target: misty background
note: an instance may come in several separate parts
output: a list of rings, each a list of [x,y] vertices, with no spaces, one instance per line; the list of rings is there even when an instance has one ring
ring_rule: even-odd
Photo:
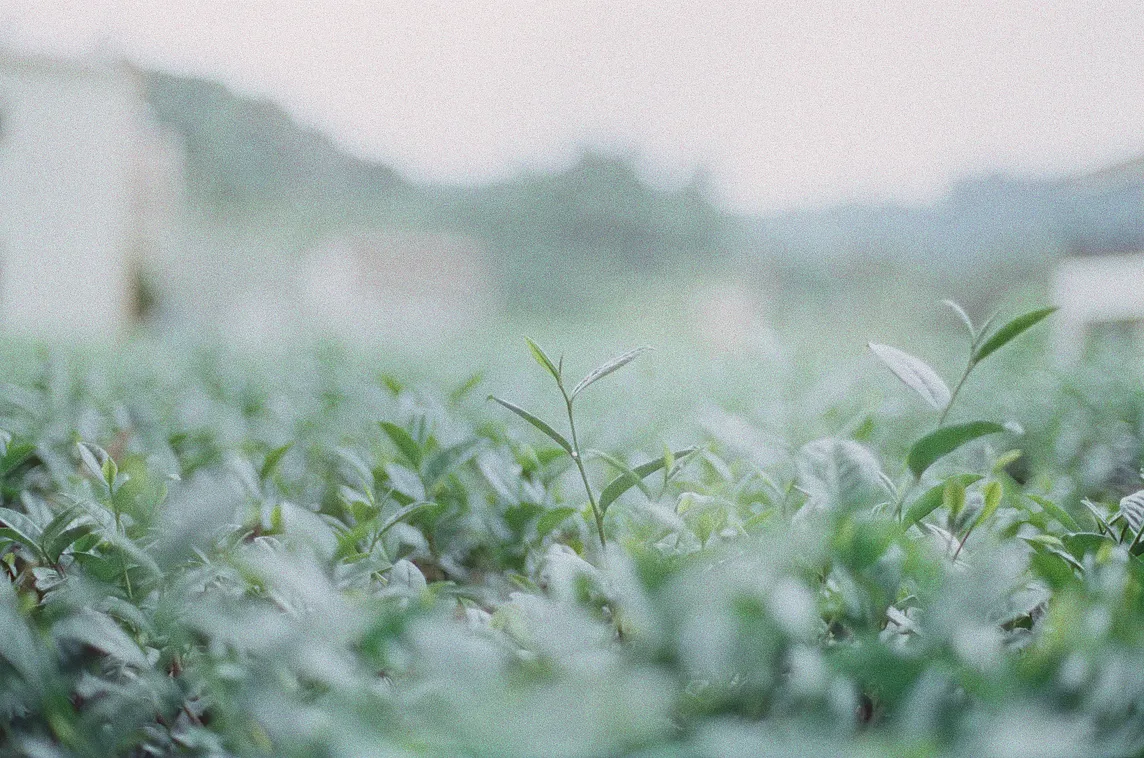
[[[1058,261],[1081,252],[1144,250],[1144,9],[1133,3],[802,4],[752,3],[343,3],[334,8],[306,2],[0,2],[0,43],[13,54],[102,64],[123,61],[137,77],[148,109],[178,158],[172,245],[132,267],[137,319],[159,332],[216,328],[255,344],[316,331],[351,340],[445,344],[474,332],[575,329],[585,334],[693,335],[719,350],[768,349],[776,340],[860,350],[864,332],[933,326],[935,299],[955,297],[975,316],[1014,300],[1046,300]]]

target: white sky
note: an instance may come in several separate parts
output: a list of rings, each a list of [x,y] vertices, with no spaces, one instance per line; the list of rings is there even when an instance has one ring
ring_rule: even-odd
[[[0,41],[25,49],[82,53],[102,44],[145,65],[218,78],[241,92],[271,97],[354,152],[389,162],[415,178],[468,182],[503,177],[528,166],[563,164],[583,145],[607,145],[631,151],[664,176],[684,176],[698,165],[708,167],[716,195],[736,210],[761,211],[855,199],[891,198],[909,201],[933,197],[957,176],[996,170],[1041,174],[1091,169],[1144,152],[1144,3],[1139,0],[884,0],[856,2],[821,0],[485,0],[0,0]]]

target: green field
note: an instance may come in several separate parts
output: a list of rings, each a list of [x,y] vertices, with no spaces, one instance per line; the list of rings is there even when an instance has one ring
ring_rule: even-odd
[[[1001,318],[971,334],[943,307],[902,302],[943,326],[864,336],[927,357],[945,379],[916,359],[851,336],[872,321],[787,325],[797,344],[730,356],[707,353],[655,318],[625,335],[600,334],[590,324],[536,332],[538,343],[495,334],[488,346],[451,346],[430,357],[394,353],[366,356],[329,345],[256,357],[213,348],[139,341],[110,352],[4,347],[7,382],[0,386],[0,551],[8,581],[0,581],[0,744],[12,755],[535,756],[834,756],[1139,755],[1144,749],[1144,496],[1140,496],[1144,398],[1137,357],[1106,351],[1081,368],[1055,369],[1044,357],[1048,321]],[[645,341],[658,347],[618,366],[607,359]]]

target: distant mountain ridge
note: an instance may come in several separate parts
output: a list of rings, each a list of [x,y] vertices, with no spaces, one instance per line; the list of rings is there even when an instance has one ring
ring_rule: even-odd
[[[259,224],[268,219],[306,227],[315,235],[350,226],[400,227],[452,231],[481,239],[496,253],[510,278],[524,268],[537,273],[569,257],[608,261],[621,268],[643,269],[681,260],[717,260],[729,251],[788,264],[859,258],[914,261],[942,267],[985,265],[1002,257],[1045,262],[1072,249],[1123,245],[1144,237],[1144,174],[1105,180],[1097,173],[1079,182],[1028,180],[992,175],[958,182],[939,203],[918,208],[886,204],[856,204],[758,217],[733,217],[716,208],[699,181],[671,192],[650,187],[626,158],[589,153],[569,169],[549,174],[530,174],[497,184],[466,188],[414,184],[389,167],[349,156],[322,133],[302,127],[271,102],[239,97],[217,83],[153,72],[144,75],[150,102],[160,120],[179,133],[186,147],[189,193],[193,201],[212,213]]]
[[[983,265],[1000,258],[1016,258],[1028,262],[1053,259],[1059,255],[1087,249],[1114,249],[1144,245],[1144,177],[1137,181],[1099,181],[1023,180],[998,175],[959,181],[940,202],[928,206],[850,205],[815,211],[787,213],[751,222],[754,233],[781,257],[819,259],[848,258],[864,255],[883,258],[928,260],[939,266]]]
[[[463,188],[414,184],[389,167],[350,156],[319,132],[302,127],[274,103],[241,97],[217,83],[149,71],[145,76],[148,99],[158,118],[180,136],[185,146],[188,187],[191,200],[210,212],[230,218],[248,217],[256,224],[269,215],[320,228],[349,225],[404,226],[452,230],[477,236],[498,247],[574,248],[606,253],[633,264],[647,264],[655,256],[719,248],[724,215],[710,203],[697,183],[674,191],[656,189],[644,182],[626,159],[590,153],[565,171],[549,175],[528,175],[490,186]]]
[[[188,188],[191,200],[218,214],[259,214],[275,210],[306,214],[302,221],[315,222],[325,215],[367,210],[387,216],[399,215],[402,208],[425,201],[418,189],[384,165],[359,160],[341,151],[326,135],[298,124],[275,103],[237,96],[220,83],[148,71],[144,76],[148,100],[159,120],[180,135],[185,151]]]

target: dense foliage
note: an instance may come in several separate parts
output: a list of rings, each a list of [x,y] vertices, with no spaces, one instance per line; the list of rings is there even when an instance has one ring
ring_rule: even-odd
[[[973,343],[962,381],[949,385],[925,363],[894,347],[871,344],[872,354],[921,397],[852,411],[850,399],[808,389],[797,411],[833,434],[808,441],[774,434],[762,419],[723,413],[683,449],[595,451],[574,400],[606,391],[625,363],[657,359],[634,350],[575,383],[566,362],[529,343],[567,418],[532,411],[543,399],[510,386],[493,387],[501,404],[486,403],[477,377],[445,393],[424,390],[327,353],[263,369],[224,354],[123,353],[114,361],[66,355],[11,358],[10,383],[0,387],[0,556],[0,735],[7,753],[42,756],[170,755],[385,756],[1134,755],[1144,750],[1144,544],[1144,497],[1135,494],[1144,416],[1139,385],[1028,370],[991,389],[973,371],[1048,314],[1039,311],[997,327],[966,325]],[[615,414],[615,424],[655,424],[628,414]]]

